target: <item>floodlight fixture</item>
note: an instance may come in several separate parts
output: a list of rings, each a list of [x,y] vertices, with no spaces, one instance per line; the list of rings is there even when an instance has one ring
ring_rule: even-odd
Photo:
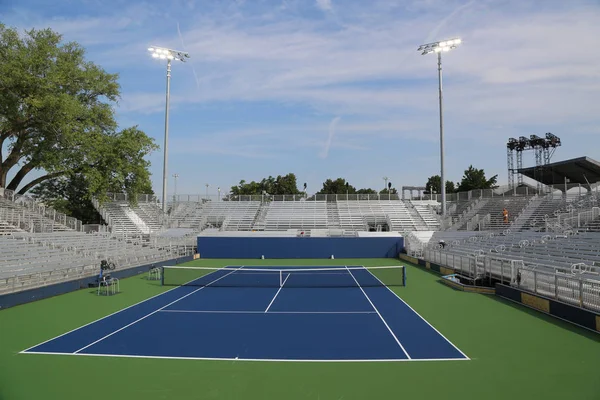
[[[166,48],[155,46],[151,46],[147,49],[151,54],[153,58],[158,58],[163,59],[174,60],[184,62],[189,58],[189,54],[187,52]]]
[[[434,53],[447,52],[455,48],[463,42],[460,38],[454,38],[447,40],[441,41],[420,45],[417,51],[421,51],[423,55]]]
[[[444,170],[444,143],[443,120],[443,106],[442,83],[442,69],[441,54],[449,51],[455,48],[463,42],[459,37],[446,40],[424,44],[418,47],[418,51],[423,55],[434,53],[437,54],[438,64],[439,97],[439,110],[440,132],[440,158],[441,198],[441,205],[442,217],[445,217],[446,213],[446,194]]]
[[[171,62],[174,60],[184,62],[191,56],[186,52],[167,48],[156,46],[149,46],[148,50],[153,58],[163,60],[167,60],[167,76],[166,95],[165,118],[165,129],[163,155],[164,155],[163,168],[162,206],[163,212],[167,213],[167,182],[168,176],[167,172],[168,158],[169,110],[170,94]]]

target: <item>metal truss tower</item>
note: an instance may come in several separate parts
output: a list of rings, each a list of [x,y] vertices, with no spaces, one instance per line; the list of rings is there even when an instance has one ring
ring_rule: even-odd
[[[515,190],[515,174],[517,177],[517,187],[523,185],[523,175],[519,173],[523,166],[523,152],[527,150],[534,150],[535,158],[534,178],[538,183],[538,192],[541,193],[544,188],[543,181],[544,166],[550,163],[551,158],[557,147],[561,146],[561,142],[560,138],[551,133],[546,133],[545,138],[542,138],[536,135],[530,135],[529,139],[523,136],[518,139],[510,138],[507,143],[507,163],[509,179],[509,186],[511,190]],[[516,169],[515,167],[514,157],[516,153]]]

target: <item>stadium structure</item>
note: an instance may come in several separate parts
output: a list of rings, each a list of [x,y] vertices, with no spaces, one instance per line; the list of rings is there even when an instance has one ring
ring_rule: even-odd
[[[496,282],[508,283],[541,295],[547,295],[586,309],[600,311],[600,207],[600,163],[587,157],[517,169],[517,174],[536,180],[536,185],[524,184],[520,176],[518,185],[450,194],[445,218],[441,217],[439,200],[437,194],[426,194],[423,187],[405,187],[401,195],[305,195],[215,196],[179,195],[171,198],[165,214],[156,196],[140,195],[134,203],[125,194],[109,194],[106,203],[93,202],[107,225],[89,226],[41,205],[31,198],[0,188],[0,240],[4,249],[0,258],[0,295],[96,276],[102,260],[110,260],[116,267],[116,272],[129,270],[135,267],[152,267],[197,254],[197,238],[214,236],[355,237],[371,232],[395,232],[404,238],[404,252],[413,259],[442,266],[455,272],[461,281],[477,285],[492,285]],[[506,220],[502,214],[505,208],[509,212]]]

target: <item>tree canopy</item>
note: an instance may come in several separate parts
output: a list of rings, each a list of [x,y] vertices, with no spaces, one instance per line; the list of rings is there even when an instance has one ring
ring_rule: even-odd
[[[80,220],[85,224],[94,224],[101,223],[102,218],[96,210],[87,195],[89,185],[82,174],[74,174],[67,176],[62,176],[55,179],[45,181],[33,188],[31,192],[38,200],[60,212]]]
[[[337,178],[336,180],[328,179],[324,182],[321,190],[316,193],[318,194],[354,194],[358,192],[355,187],[351,185],[343,178]]]
[[[477,169],[470,165],[468,169],[464,171],[464,174],[462,180],[458,186],[457,191],[461,192],[473,190],[478,189],[492,189],[498,187],[496,184],[498,175],[494,175],[494,176],[490,178],[486,178],[485,173],[483,169]]]
[[[379,194],[386,194],[384,195],[391,194],[398,194],[397,189],[393,187],[389,189],[383,189],[379,191]]]
[[[426,188],[425,192],[428,194],[432,194],[433,192],[437,193],[441,193],[441,177],[438,175],[436,175],[429,177],[429,178],[425,186]],[[456,189],[454,182],[450,181],[446,181],[445,190],[446,188],[446,193],[455,193]]]
[[[271,176],[264,178],[259,182],[252,181],[247,184],[245,180],[241,180],[239,184],[231,187],[230,195],[259,195],[263,193],[263,191],[271,195],[288,195],[301,194],[301,191],[297,187],[297,180],[294,173],[290,173],[284,176],[279,175],[275,178]]]
[[[120,130],[115,119],[113,106],[119,98],[120,90],[116,74],[109,74],[97,65],[85,59],[85,50],[75,42],[63,43],[61,35],[49,29],[27,31],[22,35],[0,23],[0,186],[23,194],[42,182],[62,177],[72,181],[75,175],[86,182],[86,197],[97,196],[101,201],[109,190],[127,192],[131,198],[149,187],[149,163],[144,157],[157,148],[152,139],[135,126]],[[25,177],[37,170],[36,178],[26,183]],[[1,153],[5,148],[8,154]],[[47,192],[48,187],[39,193]]]
[[[365,189],[360,189],[356,191],[356,194],[377,194],[377,191],[373,189],[369,188],[363,188]]]

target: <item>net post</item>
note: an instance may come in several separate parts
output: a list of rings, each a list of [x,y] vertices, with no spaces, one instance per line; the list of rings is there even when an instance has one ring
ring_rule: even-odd
[[[402,266],[402,285],[405,286],[406,286],[406,266]]]
[[[279,270],[280,283],[279,285],[280,289],[283,285],[283,270]]]
[[[161,266],[159,270],[160,271],[161,281],[161,286],[164,286],[164,275],[165,269],[164,271],[164,266]]]

